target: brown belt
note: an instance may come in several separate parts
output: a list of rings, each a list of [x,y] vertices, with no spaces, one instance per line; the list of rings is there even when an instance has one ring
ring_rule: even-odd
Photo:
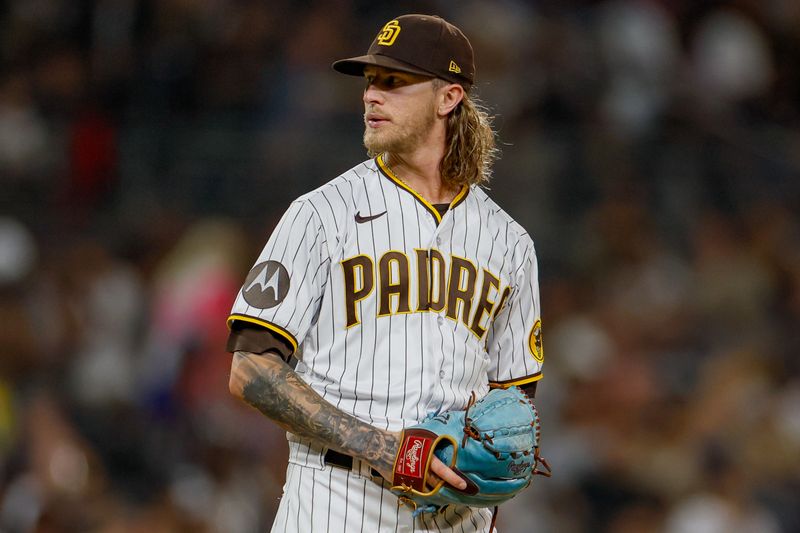
[[[353,470],[353,463],[354,459],[352,456],[330,449],[325,454],[324,459],[325,463],[349,470]],[[381,474],[372,467],[371,472],[373,477],[381,477]]]

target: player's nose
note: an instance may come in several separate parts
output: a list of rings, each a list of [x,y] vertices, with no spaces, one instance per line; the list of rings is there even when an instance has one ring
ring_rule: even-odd
[[[366,87],[364,91],[363,98],[364,103],[367,104],[383,103],[383,96],[381,91],[375,87],[375,85],[370,83]]]

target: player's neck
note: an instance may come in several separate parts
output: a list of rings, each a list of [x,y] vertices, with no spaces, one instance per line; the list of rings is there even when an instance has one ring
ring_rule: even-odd
[[[439,168],[439,164],[443,156],[443,150],[435,150],[427,147],[408,154],[387,154],[387,163],[394,174],[431,204],[450,203],[459,191],[445,185],[442,179]]]

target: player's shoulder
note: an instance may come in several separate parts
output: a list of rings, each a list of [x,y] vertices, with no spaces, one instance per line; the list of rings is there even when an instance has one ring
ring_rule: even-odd
[[[486,220],[490,227],[496,227],[507,233],[512,240],[520,245],[527,247],[533,248],[533,241],[528,231],[493,199],[492,199],[484,188],[480,186],[472,186],[470,193],[476,206],[481,212],[481,220]]]

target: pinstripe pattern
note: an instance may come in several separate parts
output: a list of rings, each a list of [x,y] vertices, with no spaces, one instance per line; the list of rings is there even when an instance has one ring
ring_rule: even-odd
[[[250,306],[240,290],[230,318],[272,325],[272,331],[292,337],[304,348],[295,372],[335,407],[377,427],[395,432],[434,412],[464,408],[473,391],[483,396],[493,382],[532,381],[541,378],[541,365],[530,352],[529,333],[540,316],[536,255],[530,236],[477,187],[465,191],[442,217],[371,159],[291,203],[256,262],[279,261],[289,273],[289,286],[285,298],[268,310]],[[490,518],[489,511],[465,508],[451,509],[434,520],[412,522],[405,508],[398,509],[394,495],[354,472],[324,466],[320,448],[289,433],[290,456],[284,495],[275,525],[276,531],[486,531]],[[418,284],[424,275],[430,292],[425,301],[439,293],[439,275],[443,276],[445,310],[426,309]],[[362,267],[346,266],[348,260],[367,255],[373,270],[374,286],[368,295],[355,297],[367,282]],[[475,330],[482,284],[488,272],[500,282],[488,292],[487,310]],[[460,277],[452,276],[455,258],[460,258]],[[406,287],[409,312],[400,312],[405,296],[401,287]],[[357,321],[348,325],[348,305],[352,306]],[[381,267],[381,259],[387,252],[396,254]],[[499,310],[501,297],[506,289],[510,295]],[[466,300],[450,299],[461,292],[467,293]],[[389,311],[388,315],[380,313],[382,298]],[[357,224],[356,214],[371,220]],[[408,278],[400,276],[405,261]],[[348,296],[347,274],[353,279]]]

